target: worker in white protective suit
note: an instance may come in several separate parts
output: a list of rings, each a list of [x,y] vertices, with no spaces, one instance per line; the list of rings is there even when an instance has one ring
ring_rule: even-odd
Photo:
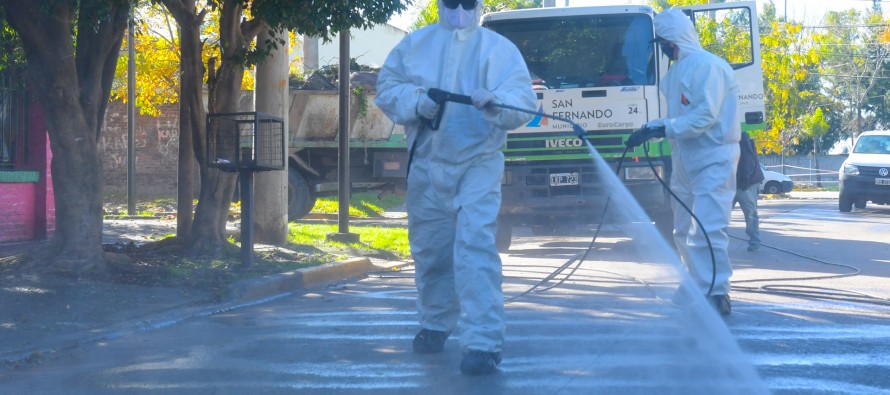
[[[673,61],[660,86],[667,103],[667,116],[648,123],[628,139],[628,145],[638,144],[653,137],[666,137],[672,146],[672,165],[671,188],[685,205],[690,208],[701,223],[701,227],[692,220],[688,212],[674,200],[674,241],[698,291],[705,295],[721,314],[726,315],[731,311],[729,292],[732,272],[728,252],[729,239],[726,230],[730,223],[730,214],[736,190],[736,168],[740,153],[739,145],[741,130],[736,116],[738,86],[732,69],[726,61],[704,50],[700,45],[698,36],[689,17],[678,9],[666,9],[654,18],[656,40],[662,50]],[[691,290],[681,290],[677,295],[687,292]],[[705,235],[710,239],[710,247]]]
[[[482,0],[439,0],[439,22],[408,35],[392,50],[379,73],[375,103],[394,122],[405,126],[411,155],[408,173],[407,203],[409,240],[416,269],[417,302],[421,329],[413,341],[413,349],[419,353],[436,353],[442,351],[446,339],[455,327],[459,329],[459,343],[463,353],[460,372],[470,375],[488,374],[497,371],[505,333],[505,314],[503,300],[501,262],[495,243],[504,161],[502,152],[507,132],[529,122],[531,115],[488,105],[496,103],[531,109],[535,109],[536,99],[526,65],[517,47],[501,35],[480,27]],[[437,103],[426,92],[432,88],[471,97],[473,106],[453,102]],[[440,109],[444,111],[437,131],[430,125]]]

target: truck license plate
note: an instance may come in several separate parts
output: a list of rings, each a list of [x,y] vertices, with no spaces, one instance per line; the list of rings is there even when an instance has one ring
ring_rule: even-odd
[[[875,180],[875,184],[878,185],[890,185],[890,178],[876,178]]]
[[[573,172],[571,173],[556,173],[550,174],[550,186],[565,186],[578,185],[578,172]]]

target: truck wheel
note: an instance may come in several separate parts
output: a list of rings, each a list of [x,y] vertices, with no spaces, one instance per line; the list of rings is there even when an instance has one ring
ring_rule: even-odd
[[[839,211],[842,212],[850,212],[852,209],[853,203],[853,199],[845,194],[841,193],[839,196]]]
[[[781,186],[778,182],[772,181],[770,181],[765,185],[763,189],[763,193],[768,194],[776,194],[781,193]]]
[[[310,212],[314,206],[316,201],[316,197],[312,191],[304,178],[297,170],[289,169],[288,172],[288,217],[289,221],[297,220],[302,218]]]
[[[858,209],[862,209],[866,208],[867,201],[864,199],[856,199],[858,200],[854,201],[854,206]]]
[[[502,253],[508,252],[512,241],[512,221],[505,217],[498,217],[497,229],[496,238],[496,246],[498,251]]]

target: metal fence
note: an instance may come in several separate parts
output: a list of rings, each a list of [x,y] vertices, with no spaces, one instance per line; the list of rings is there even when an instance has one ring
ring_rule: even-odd
[[[845,155],[819,155],[816,159],[811,155],[804,155],[786,156],[783,161],[781,155],[759,155],[760,162],[768,169],[784,174],[791,178],[796,187],[817,187],[836,186],[838,183],[838,170],[847,156]]]
[[[25,153],[27,130],[27,113],[26,108],[27,96],[23,77],[15,73],[0,70],[0,169],[11,169],[26,162]]]

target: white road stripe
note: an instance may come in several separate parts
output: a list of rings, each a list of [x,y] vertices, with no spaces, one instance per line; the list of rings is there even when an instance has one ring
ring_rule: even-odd
[[[886,395],[890,392],[890,388],[882,388],[831,380],[822,380],[805,377],[775,377],[764,379],[772,390],[791,390],[800,391],[805,389],[807,394],[814,394],[823,393],[835,395],[845,394],[854,395]]]

